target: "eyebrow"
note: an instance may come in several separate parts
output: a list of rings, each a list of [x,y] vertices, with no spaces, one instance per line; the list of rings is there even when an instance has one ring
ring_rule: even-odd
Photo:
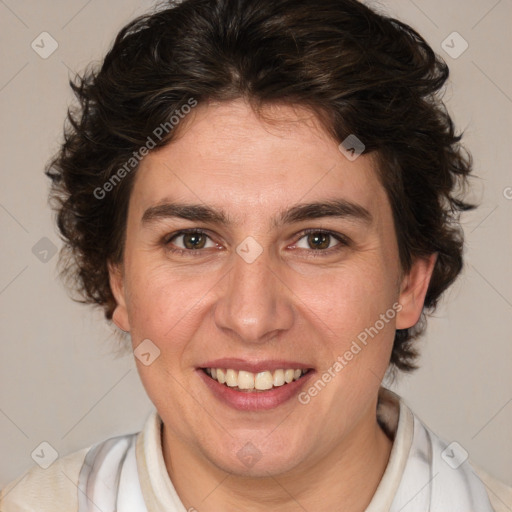
[[[370,211],[360,205],[344,199],[336,199],[325,201],[297,204],[279,213],[272,221],[272,226],[276,227],[308,220],[327,217],[346,218],[362,222],[370,225],[373,219]],[[144,226],[161,219],[176,218],[199,222],[206,222],[228,226],[234,224],[223,210],[199,204],[191,204],[172,202],[165,202],[150,207],[144,211],[141,221]]]

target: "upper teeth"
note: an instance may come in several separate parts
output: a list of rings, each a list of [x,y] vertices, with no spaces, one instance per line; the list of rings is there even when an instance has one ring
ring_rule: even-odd
[[[247,371],[241,370],[214,368],[205,368],[206,373],[221,384],[225,384],[230,387],[238,387],[239,389],[248,390],[254,389],[259,390],[267,390],[272,388],[273,386],[278,387],[291,382],[300,378],[308,370],[296,369],[278,369],[273,372],[269,371],[265,371],[254,373]]]

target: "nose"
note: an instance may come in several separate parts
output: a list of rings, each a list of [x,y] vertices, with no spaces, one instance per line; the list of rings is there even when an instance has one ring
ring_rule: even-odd
[[[237,254],[233,253],[233,266],[223,281],[215,307],[214,317],[217,327],[224,331],[236,334],[238,338],[246,343],[254,344],[267,342],[278,334],[291,328],[294,321],[294,311],[291,300],[292,292],[286,285],[277,265],[270,266],[268,251],[264,250],[255,261],[249,263]]]

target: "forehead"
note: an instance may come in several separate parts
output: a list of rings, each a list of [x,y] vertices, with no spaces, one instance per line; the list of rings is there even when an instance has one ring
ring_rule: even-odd
[[[242,100],[215,104],[200,104],[183,120],[175,139],[166,146],[149,154],[141,163],[137,172],[131,202],[139,214],[148,207],[171,200],[199,203],[215,206],[219,209],[232,209],[231,215],[235,221],[242,222],[255,213],[261,216],[273,214],[287,205],[313,201],[345,199],[355,202],[368,209],[378,209],[386,199],[375,168],[375,161],[372,155],[362,155],[352,162],[339,150],[338,143],[327,132],[313,113],[305,108],[280,105],[266,108],[260,115]]]

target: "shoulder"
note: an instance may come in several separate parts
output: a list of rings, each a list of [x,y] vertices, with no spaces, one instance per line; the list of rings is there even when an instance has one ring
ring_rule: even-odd
[[[18,478],[10,483],[0,491],[0,508],[2,512],[47,512],[69,511],[77,508],[77,487],[78,477],[86,456],[91,447],[88,447],[58,459],[46,469],[35,465]]]
[[[473,461],[467,458],[467,452],[455,442],[448,443],[432,431],[408,407],[398,395],[390,395],[393,400],[400,403],[400,414],[395,439],[402,446],[401,455],[403,460],[407,454],[407,459],[402,472],[396,473],[400,478],[400,483],[395,494],[395,504],[403,504],[395,510],[416,510],[420,509],[439,510],[470,510],[502,512],[512,512],[512,488],[495,478]],[[436,477],[432,484],[423,487],[421,492],[417,492],[417,482],[433,481],[432,474]],[[404,442],[405,432],[412,432],[410,442]],[[417,505],[421,501],[423,506]]]
[[[128,486],[133,496],[134,477],[137,473],[137,465],[135,447],[138,440],[142,438],[143,431],[149,429],[158,419],[156,411],[150,414],[142,431],[111,437],[56,460],[46,470],[38,466],[34,466],[0,490],[0,512],[68,512],[78,509],[88,498],[90,486],[99,492],[99,496],[111,495],[115,486],[119,487],[120,480]],[[104,511],[109,507],[103,507]]]
[[[496,512],[510,512],[512,509],[512,488],[489,474],[482,468],[473,462],[470,463],[476,475],[485,486],[490,501],[495,511]]]

